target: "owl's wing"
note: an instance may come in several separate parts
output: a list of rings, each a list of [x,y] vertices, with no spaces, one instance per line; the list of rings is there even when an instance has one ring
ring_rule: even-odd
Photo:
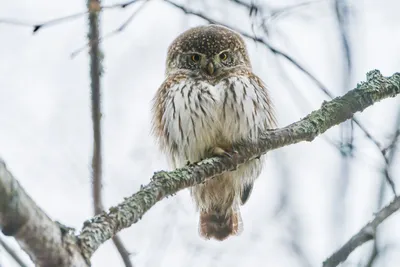
[[[250,196],[253,188],[254,182],[252,182],[243,186],[240,197],[241,199],[241,204],[244,205],[246,203]]]
[[[264,125],[263,129],[270,129],[276,127],[277,124],[275,114],[275,110],[267,87],[263,81],[256,75],[252,73],[249,74],[247,85],[249,86],[246,88],[250,90],[249,96],[251,100],[253,105],[251,105],[254,109],[253,108],[252,117],[255,113],[255,117],[259,119],[258,123],[262,122]],[[244,87],[246,87],[246,82],[244,82]]]
[[[227,126],[222,129],[224,135],[232,138],[233,142],[243,140],[256,141],[260,133],[272,128],[276,127],[276,121],[274,113],[274,109],[266,85],[259,78],[250,71],[244,73],[240,72],[234,74],[221,82],[218,86],[221,92],[223,92],[222,99],[222,118]],[[256,160],[241,166],[235,175],[239,177],[241,181],[240,201],[242,205],[247,202],[251,194],[254,180],[259,176],[263,163]]]
[[[235,142],[245,139],[255,141],[260,133],[268,129],[274,128],[276,124],[274,110],[267,88],[260,78],[250,72],[230,76],[217,84],[218,91],[222,93],[221,99],[222,105],[222,119],[226,127],[222,131],[224,136],[230,141]]]
[[[152,133],[156,138],[159,144],[161,150],[165,152],[168,156],[171,165],[175,168],[177,167],[176,158],[175,158],[178,148],[178,144],[170,141],[169,135],[169,131],[166,131],[166,122],[165,118],[166,108],[171,101],[170,94],[178,88],[183,86],[185,79],[184,75],[171,75],[173,76],[168,76],[159,88],[153,100],[152,115]]]

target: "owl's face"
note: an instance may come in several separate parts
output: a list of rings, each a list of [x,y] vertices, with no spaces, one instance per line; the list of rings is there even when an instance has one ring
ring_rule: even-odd
[[[248,56],[245,44],[241,36],[235,32],[223,26],[210,25],[193,28],[183,33],[174,40],[168,51],[166,71],[167,75],[179,71],[193,77],[201,78],[210,80],[214,80],[225,75],[238,68],[246,68],[251,69],[251,65]]]

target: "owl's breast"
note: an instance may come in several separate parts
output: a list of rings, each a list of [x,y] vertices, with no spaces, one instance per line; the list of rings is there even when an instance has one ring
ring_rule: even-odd
[[[162,120],[167,138],[167,144],[181,165],[188,160],[192,162],[200,160],[206,156],[206,150],[215,145],[221,132],[221,126],[218,114],[219,107],[221,102],[220,95],[217,88],[205,82],[188,79],[171,87],[166,94],[165,101],[165,109]]]
[[[255,140],[260,132],[271,126],[273,117],[267,92],[259,80],[244,76],[226,78],[215,85],[206,82],[193,79],[185,79],[169,88],[164,99],[164,113],[162,118],[166,141],[166,146],[170,148],[172,156],[179,161],[178,166],[184,165],[186,161],[195,162],[207,156],[208,149],[217,146],[226,146],[243,139]]]
[[[227,140],[232,143],[236,142],[242,139],[256,140],[259,134],[266,129],[271,128],[274,123],[274,117],[268,93],[266,88],[260,79],[254,75],[247,75],[230,77],[223,80],[214,87],[219,94],[219,104],[218,116],[221,126],[221,135]]]

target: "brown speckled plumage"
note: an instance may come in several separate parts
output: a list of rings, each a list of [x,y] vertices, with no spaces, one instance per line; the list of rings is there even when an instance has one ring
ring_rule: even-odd
[[[232,144],[244,139],[255,140],[260,132],[275,126],[275,120],[270,98],[263,82],[253,73],[244,41],[239,34],[225,27],[214,25],[193,28],[179,35],[169,47],[166,65],[166,78],[155,96],[153,108],[153,133],[174,167],[182,167],[188,162],[196,162],[217,153],[233,154]],[[262,166],[262,158],[242,165],[235,171],[218,176],[204,184],[191,187],[191,194],[200,213],[199,233],[202,237],[223,240],[229,236],[240,234],[242,227],[239,206],[247,201],[252,191],[254,180],[259,176]]]
[[[245,59],[245,63],[250,67],[250,61],[248,57],[244,41],[239,34],[225,27],[214,25],[210,25],[205,27],[203,26],[192,28],[178,36],[170,46],[168,52],[168,58],[171,62],[179,54],[195,51],[204,54],[208,57],[210,57],[225,50],[229,50],[241,53]]]

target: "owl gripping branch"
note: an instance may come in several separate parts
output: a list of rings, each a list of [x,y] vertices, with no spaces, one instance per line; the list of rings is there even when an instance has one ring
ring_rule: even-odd
[[[156,172],[148,185],[144,186],[136,193],[119,204],[85,222],[80,234],[75,236],[65,231],[56,231],[57,224],[49,219],[37,205],[27,195],[7,169],[4,164],[0,164],[0,227],[4,234],[14,236],[24,249],[39,266],[87,266],[84,264],[70,265],[72,258],[81,263],[81,255],[89,263],[91,257],[101,244],[111,238],[117,233],[137,222],[151,207],[164,198],[172,195],[183,189],[202,183],[218,175],[234,170],[238,166],[257,158],[269,151],[285,146],[305,141],[310,141],[330,128],[352,118],[356,112],[360,112],[385,98],[394,97],[400,94],[400,72],[388,77],[383,77],[378,70],[367,73],[367,81],[358,84],[356,89],[350,91],[345,95],[323,103],[320,109],[314,111],[301,120],[285,127],[266,131],[260,135],[256,142],[247,143],[243,142],[234,145],[238,153],[235,160],[228,157],[217,157],[209,158],[169,172],[165,171]],[[386,209],[392,210],[390,214],[399,209],[398,201],[394,201]],[[347,255],[358,246],[367,241],[367,240],[353,244]],[[43,246],[37,246],[38,240],[43,240]],[[42,229],[39,231],[25,231],[28,229]],[[376,228],[383,219],[374,226]]]

